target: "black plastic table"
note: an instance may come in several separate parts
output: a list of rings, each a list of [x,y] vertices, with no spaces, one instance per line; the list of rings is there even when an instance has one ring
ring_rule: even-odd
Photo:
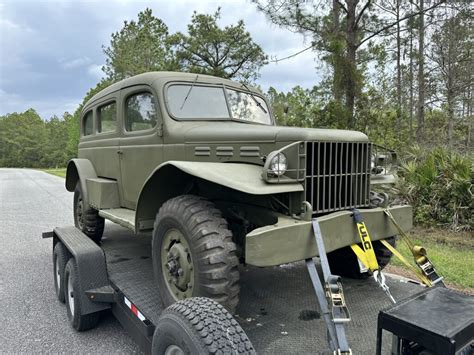
[[[378,317],[376,354],[380,355],[382,347],[382,330],[390,331],[399,340],[415,343],[419,346],[436,354],[444,355],[459,354],[472,354],[474,343],[474,297],[462,294],[443,287],[434,287],[423,291],[408,298],[384,310],[380,311]]]

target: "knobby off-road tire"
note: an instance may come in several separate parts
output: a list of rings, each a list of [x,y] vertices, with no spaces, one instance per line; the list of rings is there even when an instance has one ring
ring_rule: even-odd
[[[65,296],[68,319],[72,327],[78,331],[83,331],[91,329],[97,325],[99,318],[99,313],[82,314],[81,305],[79,300],[79,296],[83,291],[80,286],[78,278],[77,267],[75,260],[71,258],[66,265],[64,276],[65,288]]]
[[[357,257],[350,247],[346,247],[334,251],[328,254],[328,260],[332,273],[339,276],[357,279],[362,279],[368,277],[368,273],[360,273]],[[374,241],[372,243],[379,267],[382,269],[388,264],[391,258],[392,254],[380,241]],[[390,244],[395,247],[396,244],[395,237],[390,237],[385,240]]]
[[[239,324],[223,306],[208,298],[195,297],[177,302],[166,309],[160,317],[153,337],[152,348],[152,354],[223,354],[257,354],[246,334]]]
[[[232,234],[225,219],[212,202],[197,196],[189,195],[184,195],[172,199],[163,204],[158,213],[154,225],[152,246],[154,273],[163,305],[166,307],[179,300],[197,296],[210,298],[218,302],[233,313],[238,303],[238,297],[240,289],[239,283],[238,259],[236,255],[236,246],[232,240]]]
[[[91,239],[98,244],[100,243],[103,234],[104,228],[104,219],[98,215],[98,211],[85,204],[81,187],[79,180],[75,188],[74,197],[74,202],[73,206],[74,210],[74,220],[75,226],[79,229]]]
[[[58,299],[61,303],[65,303],[64,279],[64,275],[66,264],[69,258],[68,252],[65,246],[61,242],[57,242],[53,250],[53,267],[54,283],[56,295]]]

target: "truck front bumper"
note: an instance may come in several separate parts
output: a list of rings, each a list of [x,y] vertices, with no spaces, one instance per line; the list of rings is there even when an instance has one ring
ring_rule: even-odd
[[[258,266],[273,266],[306,259],[318,255],[313,232],[311,221],[301,221],[288,216],[280,215],[276,224],[258,228],[246,235],[245,248],[245,260],[247,264]],[[360,238],[357,232],[356,225],[352,217],[352,211],[340,211],[323,216],[317,217],[321,230],[327,253],[359,242]],[[367,227],[371,240],[385,239],[397,234],[397,230],[385,214],[382,208],[360,209],[363,220]],[[412,206],[396,206],[388,208],[404,232],[412,228]]]

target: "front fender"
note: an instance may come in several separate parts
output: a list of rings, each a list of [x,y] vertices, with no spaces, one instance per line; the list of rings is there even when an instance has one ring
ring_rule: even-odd
[[[266,183],[262,177],[262,167],[257,165],[237,163],[212,163],[173,161],[166,163],[174,166],[184,172],[191,175],[235,190],[254,195],[262,195],[302,191],[304,190],[301,183],[273,184]]]
[[[262,166],[239,163],[220,163],[177,161],[169,161],[162,164],[153,171],[143,186],[138,199],[135,221],[136,233],[152,228],[156,214],[163,203],[171,198],[178,196],[186,192],[186,188],[193,179],[198,178],[235,190],[252,195],[267,195],[290,192],[297,192],[305,190],[301,183],[271,184],[266,183],[262,177]]]

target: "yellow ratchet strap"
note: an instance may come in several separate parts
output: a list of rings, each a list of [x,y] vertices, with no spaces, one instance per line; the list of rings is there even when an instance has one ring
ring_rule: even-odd
[[[411,264],[407,261],[405,257],[401,254],[389,243],[385,240],[380,240],[381,243],[394,255],[404,264],[417,275],[421,282],[425,284],[426,286],[431,287],[432,285],[431,281],[426,277],[417,269]]]
[[[409,266],[426,286],[431,287],[438,283],[444,287],[443,277],[439,276],[433,265],[427,256],[426,249],[418,245],[414,245],[408,236],[401,228],[389,210],[385,208],[384,212],[390,220],[397,230],[400,236],[407,246],[412,254],[415,262],[419,269],[414,268],[401,254],[385,241],[381,241],[386,247],[406,265]]]
[[[379,266],[376,257],[368,231],[364,222],[363,221],[359,211],[354,209],[353,216],[357,226],[357,230],[362,244],[362,248],[355,244],[351,245],[352,249],[358,258],[364,265],[367,268],[372,272],[379,270]]]

